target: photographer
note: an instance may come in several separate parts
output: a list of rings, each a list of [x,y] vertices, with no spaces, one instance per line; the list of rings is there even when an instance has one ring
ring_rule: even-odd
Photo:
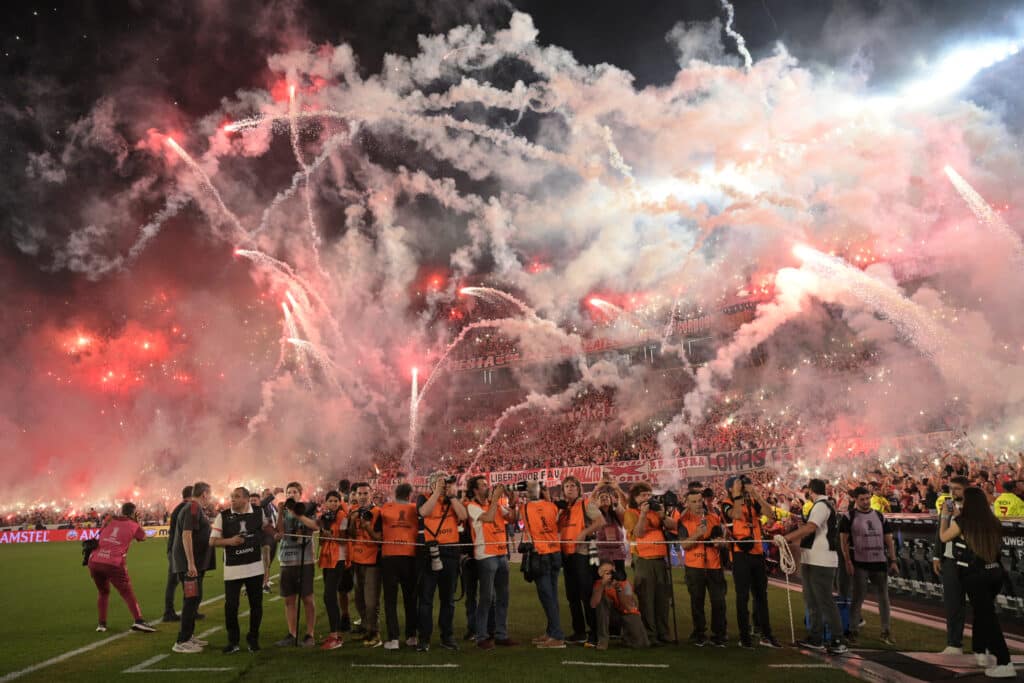
[[[361,618],[361,624],[353,633],[364,633],[363,647],[368,648],[380,647],[382,643],[379,634],[379,608],[381,588],[381,577],[379,564],[381,533],[377,530],[380,511],[372,502],[372,492],[368,483],[360,482],[352,486],[354,501],[348,516],[349,556],[352,564],[355,586],[355,604]]]
[[[177,516],[174,548],[172,554],[173,567],[183,586],[184,598],[179,633],[172,650],[178,653],[199,653],[207,643],[194,637],[196,615],[202,599],[202,583],[205,572],[214,569],[216,562],[209,543],[211,527],[206,513],[212,502],[212,495],[209,484],[197,481],[192,488],[192,496],[188,504],[182,507]]]
[[[485,476],[474,476],[467,482],[467,491],[470,501],[466,510],[472,522],[472,534],[474,546],[474,558],[477,564],[479,579],[479,601],[476,618],[477,645],[480,649],[489,650],[496,646],[513,646],[518,644],[509,638],[507,628],[509,600],[509,579],[507,525],[516,521],[515,502],[516,492],[509,492],[509,507],[502,506],[501,499],[506,490],[501,483],[491,490]],[[495,605],[495,632],[492,640],[487,632],[488,612],[493,599]]]
[[[741,647],[751,649],[753,645],[748,601],[753,597],[754,611],[754,624],[761,632],[760,644],[765,647],[782,648],[781,643],[772,635],[767,597],[767,571],[764,555],[763,542],[762,513],[770,524],[774,519],[774,511],[745,475],[729,477],[725,482],[727,493],[721,507],[725,522],[732,525],[732,537],[736,542],[731,544],[736,595],[736,605]]]
[[[388,637],[388,641],[383,644],[386,650],[399,650],[399,627],[397,607],[399,585],[402,592],[406,626],[405,630],[406,644],[412,647],[417,646],[416,631],[417,610],[416,605],[417,572],[416,567],[417,511],[415,504],[409,502],[413,487],[406,482],[395,487],[395,501],[386,503],[381,507],[378,522],[384,542],[381,548],[381,567],[385,613]]]
[[[615,567],[617,580],[626,578],[625,562],[629,555],[626,534],[624,527],[625,511],[628,506],[628,500],[618,485],[607,479],[603,479],[592,494],[600,513],[600,518],[594,522],[600,525],[594,535],[599,563],[610,562]]]
[[[132,539],[140,542],[146,539],[145,531],[141,528],[135,504],[128,502],[121,505],[121,514],[110,519],[104,526],[99,535],[97,548],[89,555],[88,564],[89,571],[98,591],[97,607],[98,611],[98,622],[97,631],[102,632],[107,630],[106,623],[111,583],[118,592],[126,604],[134,620],[131,630],[142,632],[155,632],[154,628],[148,624],[144,620],[126,568],[126,558]]]
[[[850,610],[850,644],[856,644],[863,604],[869,583],[875,586],[878,593],[878,606],[881,624],[880,640],[887,645],[892,645],[888,577],[889,573],[899,573],[892,528],[881,513],[871,508],[869,491],[863,487],[858,487],[851,492],[854,503],[848,516],[841,517],[839,526],[841,547],[847,572],[853,579],[853,597]]]
[[[423,533],[423,544],[417,554],[419,581],[418,612],[418,638],[417,651],[428,652],[433,629],[433,603],[435,591],[439,593],[440,605],[438,619],[442,647],[449,650],[458,650],[454,637],[454,601],[459,569],[459,524],[467,518],[467,511],[456,496],[456,478],[447,476],[444,472],[432,472],[428,478],[430,497],[418,496],[417,508]]]
[[[260,548],[264,533],[274,531],[260,508],[251,506],[249,491],[242,486],[232,490],[230,509],[219,513],[213,522],[210,538],[211,547],[224,547],[225,617],[225,626],[228,636],[228,643],[222,651],[227,654],[239,652],[240,630],[238,615],[241,589],[245,588],[250,610],[249,629],[246,639],[250,653],[259,651],[259,631],[262,619],[263,579],[263,564]]]
[[[315,505],[302,502],[302,485],[297,482],[290,482],[285,489],[286,498],[278,507],[277,533],[280,539],[279,560],[280,568],[280,595],[285,600],[286,619],[289,635],[274,644],[280,647],[295,645],[298,632],[298,598],[302,598],[306,624],[306,634],[301,643],[302,647],[315,647],[315,604],[313,593],[314,571],[314,549],[312,543],[312,533],[320,527],[311,515],[315,513]]]
[[[825,481],[813,478],[808,484],[815,500],[805,523],[784,537],[788,543],[800,542],[802,591],[806,608],[809,614],[809,634],[807,639],[796,643],[801,646],[835,655],[845,654],[847,650],[841,639],[843,629],[839,612],[833,594],[833,587],[838,566],[838,514],[827,499]],[[824,627],[827,623],[830,630],[831,643],[823,643]]]
[[[582,486],[576,477],[568,477],[562,481],[563,498],[559,518],[559,525],[563,566],[565,570],[565,591],[571,614],[573,631],[567,639],[570,644],[589,643],[591,647],[597,644],[596,614],[590,603],[596,567],[590,565],[590,544],[588,540],[605,524],[600,510],[582,497]],[[596,544],[593,548],[597,559]]]
[[[668,563],[668,550],[665,533],[666,528],[673,531],[677,528],[676,522],[666,515],[665,506],[660,502],[652,499],[652,488],[648,483],[643,482],[634,484],[629,493],[629,507],[625,514],[624,524],[630,538],[634,543],[634,580],[642,618],[651,646],[673,643],[669,635],[669,613],[671,601],[671,581]]]
[[[347,592],[351,591],[353,583],[351,569],[345,567],[347,556],[347,541],[340,541],[347,529],[348,507],[342,502],[340,492],[331,490],[327,493],[319,521],[321,534],[318,564],[322,571],[324,584],[323,593],[323,600],[328,617],[330,632],[320,648],[326,650],[336,649],[343,646],[342,632],[346,630],[345,623],[348,619],[347,606]],[[339,611],[339,596],[344,596],[344,612]]]
[[[617,579],[617,570],[612,562],[602,562],[598,569],[598,579],[593,585],[590,606],[595,609],[598,635],[597,650],[604,650],[608,649],[611,614],[615,613],[621,629],[623,643],[629,648],[648,648],[649,643],[646,631],[641,619],[636,596],[632,586],[626,578]]]
[[[699,647],[708,646],[725,647],[727,641],[726,628],[726,599],[727,585],[722,565],[719,544],[723,545],[724,536],[720,518],[716,514],[708,512],[704,506],[700,487],[687,493],[685,511],[680,518],[680,530],[681,546],[684,550],[685,578],[691,604],[691,612],[694,628],[689,641]],[[710,593],[711,613],[711,640],[706,639],[705,593]],[[716,539],[720,543],[708,543]]]
[[[525,524],[523,546],[530,549],[522,558],[536,587],[538,597],[545,613],[547,622],[545,634],[534,639],[533,644],[542,649],[565,649],[565,639],[561,627],[558,600],[558,578],[561,568],[561,551],[558,530],[559,508],[550,501],[549,492],[539,481],[524,482],[528,499],[522,506],[522,514]]]

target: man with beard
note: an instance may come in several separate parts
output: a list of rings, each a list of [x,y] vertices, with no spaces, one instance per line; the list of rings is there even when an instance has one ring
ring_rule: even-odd
[[[952,656],[963,655],[963,636],[965,621],[966,594],[960,579],[960,574],[954,554],[952,542],[944,543],[936,536],[933,548],[933,571],[942,580],[944,605],[947,621],[947,645],[942,654]],[[950,497],[943,502],[942,513],[954,516],[959,513],[963,503],[964,491],[971,484],[965,476],[955,476],[949,481]]]

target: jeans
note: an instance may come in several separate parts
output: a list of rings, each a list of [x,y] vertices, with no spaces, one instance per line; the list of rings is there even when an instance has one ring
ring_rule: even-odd
[[[754,622],[766,639],[772,636],[767,598],[767,573],[763,555],[740,552],[733,552],[733,574],[735,585],[737,618],[741,641],[748,640],[751,636],[751,626],[749,608],[749,600],[752,595],[754,610],[753,616]]]
[[[196,580],[198,589],[197,595],[193,597],[184,597],[179,632],[177,639],[177,643],[183,643],[190,640],[194,634],[196,615],[198,612],[199,606],[202,601],[204,572],[199,572],[197,577],[190,579],[184,571],[178,574],[178,582],[183,584],[187,580]]]
[[[723,569],[706,569],[685,567],[685,578],[690,598],[694,635],[703,638],[706,634],[705,595],[710,593],[711,613],[711,632],[714,637],[722,640],[726,639],[726,598],[727,586]]]
[[[440,605],[438,623],[442,643],[453,639],[455,605],[454,600],[458,576],[459,558],[454,554],[446,554],[442,548],[441,558],[443,570],[436,572],[430,569],[430,561],[426,552],[420,552],[417,557],[419,572],[418,627],[420,644],[429,644],[433,629],[433,607],[435,590],[439,593]]]
[[[972,645],[976,653],[988,651],[996,657],[997,664],[1004,665],[1010,663],[1010,656],[995,608],[995,600],[1002,586],[1004,578],[1002,568],[998,566],[988,569],[978,569],[970,568],[962,574],[962,583],[970,600],[973,614],[972,626],[973,630]]]
[[[947,646],[962,647],[966,610],[966,594],[962,585],[959,571],[955,561],[950,558],[942,558],[942,575],[943,599],[947,622]]]
[[[891,611],[887,586],[888,575],[886,571],[873,572],[859,567],[855,567],[853,576],[852,601],[850,611],[850,629],[852,633],[858,630],[862,612],[862,606],[866,596],[869,583],[875,587],[878,595],[878,601],[881,625],[881,630],[886,633],[890,632],[891,624]]]
[[[476,561],[478,571],[480,592],[476,616],[477,640],[481,641],[489,638],[489,634],[480,626],[487,623],[489,609],[493,599],[495,614],[495,627],[494,636],[496,640],[508,640],[507,622],[509,603],[509,566],[507,556],[501,555]]]
[[[809,639],[816,643],[823,643],[824,625],[828,624],[832,641],[838,641],[843,633],[842,622],[833,592],[836,568],[804,564],[801,566],[802,588],[805,605],[809,613]]]
[[[540,567],[540,573],[534,580],[538,597],[546,616],[547,623],[545,632],[548,637],[555,640],[564,640],[564,634],[561,627],[558,597],[558,580],[562,562],[561,553],[557,551],[547,554],[539,555]]]
[[[397,604],[399,586],[401,587],[406,624],[405,639],[415,636],[417,615],[416,602],[417,577],[416,572],[416,559],[412,556],[389,556],[381,558],[384,606],[388,640],[398,640],[400,636]]]
[[[376,565],[364,565],[352,563],[355,580],[355,606],[362,620],[362,625],[366,630],[368,634],[379,634],[379,608],[381,588],[381,580],[380,567]]]
[[[596,615],[594,609],[590,607],[593,585],[596,580],[595,572],[589,563],[589,556],[582,554],[567,554],[562,556],[565,575],[565,591],[569,606],[572,622],[572,635],[581,635],[588,634],[588,640],[592,643],[597,643]]]
[[[467,625],[467,634],[475,639],[476,631],[476,612],[478,604],[479,580],[476,562],[472,557],[467,557],[462,564],[462,578],[464,590],[465,610]],[[493,635],[494,631],[494,606],[492,601],[488,614],[487,633]]]
[[[225,581],[225,624],[229,644],[238,645],[240,638],[239,614],[240,598],[240,591],[244,585],[250,610],[249,621],[249,629],[246,640],[251,644],[258,643],[260,626],[262,621],[263,573],[254,576],[242,579]]]
[[[669,613],[671,605],[671,580],[668,566],[665,558],[648,559],[638,557],[633,560],[635,589],[642,620],[649,640],[653,642],[658,639],[665,641],[670,640],[669,625]]]

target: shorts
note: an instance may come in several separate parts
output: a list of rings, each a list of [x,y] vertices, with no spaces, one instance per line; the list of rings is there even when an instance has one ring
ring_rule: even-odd
[[[281,567],[280,574],[280,597],[290,597],[296,595],[306,597],[313,594],[314,564],[306,564],[301,566],[289,566]]]

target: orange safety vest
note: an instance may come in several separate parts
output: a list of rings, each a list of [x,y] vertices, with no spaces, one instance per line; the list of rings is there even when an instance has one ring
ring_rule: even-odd
[[[562,550],[564,554],[574,554],[577,549],[576,538],[588,525],[585,514],[585,508],[588,502],[585,498],[580,498],[568,508],[561,511],[558,522],[560,531],[560,537],[563,541]]]
[[[741,552],[756,555],[763,555],[763,547],[761,542],[763,539],[760,518],[753,504],[743,500],[738,501],[742,513],[740,519],[734,519],[732,523],[732,534],[734,539],[739,540],[753,539],[760,542],[752,543],[733,544],[733,552]]]
[[[475,555],[480,543],[483,543],[483,554],[491,556],[507,555],[506,522],[499,503],[499,507],[492,522],[473,522],[471,526]],[[490,503],[483,505],[473,500],[469,505],[479,507],[485,514],[489,509]]]
[[[700,569],[722,569],[719,549],[714,544],[700,543],[689,547],[685,551],[684,564],[688,567]],[[702,537],[698,538],[696,534],[701,522],[701,516],[686,512],[680,517],[679,522],[686,530],[688,534],[688,540],[708,540],[712,528],[721,524],[720,518],[711,512],[706,515],[707,533]]]
[[[593,591],[603,591],[605,597],[611,604],[619,614],[628,615],[639,615],[640,613],[632,587],[628,580],[620,581],[613,580],[609,586],[604,586],[600,580],[594,583]],[[623,593],[629,593],[634,595],[631,606],[626,606],[624,601],[620,595],[620,591]]]
[[[635,532],[636,526],[639,522],[640,512],[638,508],[628,508],[630,519],[626,522],[631,522],[629,532],[629,538],[637,543],[633,546],[633,553],[643,559],[655,559],[667,557],[668,552],[661,520],[656,513],[648,511],[646,517],[646,531],[642,537],[636,537]]]
[[[436,542],[441,545],[459,543],[458,520],[455,512],[452,508],[450,502],[443,498],[438,498],[434,508],[430,515],[422,518],[423,522],[424,537],[426,542]],[[442,522],[442,512],[445,516]]]
[[[350,543],[349,557],[352,563],[363,565],[377,565],[380,547],[362,527],[358,514],[359,508],[353,506],[349,518],[349,529],[355,529],[355,538]],[[380,508],[376,507],[371,508],[372,516],[370,523],[371,527],[375,526],[380,516]]]
[[[413,557],[416,553],[416,541],[418,521],[416,507],[413,503],[388,502],[382,506],[380,515],[382,524],[382,532],[384,543],[380,551],[384,557],[401,556]]]
[[[341,559],[342,542],[347,544],[347,541],[320,540],[318,566],[322,568],[329,568],[333,569]],[[348,506],[342,502],[339,506],[335,520],[331,525],[326,535],[335,538],[340,538],[341,532],[340,528],[342,520],[348,516],[349,512]]]
[[[546,500],[530,501],[523,505],[524,518],[526,525],[526,529],[531,538],[538,555],[552,554],[560,551],[558,528],[558,520],[559,510],[555,504]]]

